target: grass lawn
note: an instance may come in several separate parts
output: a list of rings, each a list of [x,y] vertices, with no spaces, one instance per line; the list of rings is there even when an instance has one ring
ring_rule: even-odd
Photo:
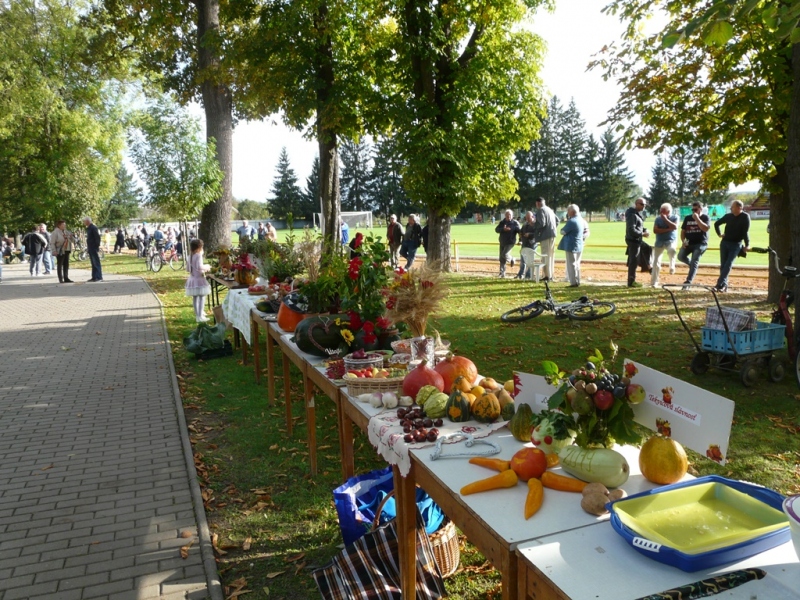
[[[112,255],[103,262],[105,271],[144,276],[163,303],[182,396],[212,532],[217,535],[219,573],[226,586],[244,577],[250,598],[269,600],[319,598],[309,570],[330,560],[341,541],[330,491],[341,483],[334,404],[318,396],[319,476],[310,479],[300,377],[294,368],[291,382],[283,382],[277,367],[277,396],[282,397],[282,385],[290,385],[293,391],[295,427],[293,436],[286,435],[282,406],[267,405],[265,384],[255,385],[252,365],[242,366],[240,355],[200,363],[183,350],[180,340],[195,327],[190,302],[182,293],[186,274],[165,269],[156,274],[146,273],[142,259]],[[557,322],[548,314],[527,323],[506,326],[499,321],[499,314],[541,292],[541,285],[456,275],[449,277],[451,292],[442,312],[430,325],[452,341],[454,352],[473,358],[481,373],[503,382],[516,370],[541,373],[540,363],[548,358],[566,369],[582,363],[595,346],[605,352],[611,339],[620,346],[619,360],[628,357],[737,402],[727,465],[722,466],[692,453],[690,466],[696,474],[716,473],[765,485],[784,493],[800,493],[800,394],[791,376],[776,385],[763,376],[753,388],[743,388],[737,374],[713,371],[699,378],[688,370],[694,351],[665,292],[651,289],[584,285],[580,292],[617,303],[617,314],[596,323]],[[457,599],[487,598],[499,592],[499,576],[462,537],[462,570],[445,582],[450,596]],[[356,463],[358,473],[385,466],[363,434],[356,434]],[[709,297],[690,294],[683,309],[692,328],[699,329]],[[772,307],[744,294],[728,293],[725,304],[756,310],[763,321]],[[464,226],[453,229],[489,243],[496,237],[489,225]],[[593,239],[619,237],[622,225],[593,223]],[[562,284],[555,284],[556,299],[572,297]]]
[[[625,224],[621,222],[609,222],[599,219],[589,223],[591,233],[582,256],[582,260],[600,260],[625,261]],[[451,229],[451,241],[458,246],[459,256],[496,258],[499,252],[498,235],[494,230],[495,226],[488,223],[483,224],[454,224]],[[768,220],[755,220],[751,222],[750,241],[752,246],[767,247],[768,237],[766,230]],[[709,235],[710,243],[708,251],[701,260],[702,264],[719,264],[719,248],[718,239],[712,225]],[[768,255],[750,253],[747,258],[738,260],[737,264],[767,266]],[[385,238],[385,228],[360,229],[365,235],[369,232]],[[277,232],[279,241],[284,241],[289,232],[285,230]],[[646,226],[652,231],[652,217],[646,221]],[[647,241],[652,244],[654,239],[652,234]],[[355,235],[356,229],[352,229],[351,235]],[[564,253],[559,253],[560,259]]]

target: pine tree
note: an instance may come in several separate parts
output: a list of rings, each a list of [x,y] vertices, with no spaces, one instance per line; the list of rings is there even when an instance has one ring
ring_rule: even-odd
[[[584,190],[582,184],[584,177],[583,169],[584,165],[583,158],[586,151],[587,139],[586,122],[581,118],[573,98],[570,103],[562,118],[558,141],[562,162],[562,178],[564,186],[564,204],[574,203],[580,206],[583,201]]]
[[[370,168],[369,162],[370,152],[370,146],[362,137],[357,142],[346,138],[341,147],[340,155],[342,163],[342,168],[340,177],[342,205],[343,210],[354,211],[372,210],[372,200],[369,195],[368,185]]]
[[[98,221],[103,227],[126,227],[129,221],[138,215],[142,198],[142,190],[134,183],[132,175],[123,163],[116,174],[116,186],[114,194],[109,200]]]
[[[671,193],[668,180],[668,174],[666,162],[660,155],[651,171],[652,180],[646,198],[651,206],[651,210],[657,211],[661,204],[671,201]]]
[[[403,165],[393,137],[383,137],[378,139],[373,150],[373,165],[371,170],[369,187],[373,205],[377,211],[387,217],[391,214],[401,215],[411,213],[413,209],[402,184],[402,171]]]
[[[312,170],[306,181],[306,185],[305,190],[301,192],[301,202],[298,211],[306,221],[313,222],[313,216],[315,212],[321,212],[320,195],[320,164],[319,157],[315,156],[312,166]]]
[[[294,217],[300,217],[301,197],[301,191],[297,184],[297,177],[294,171],[290,166],[288,155],[285,146],[281,151],[276,169],[276,176],[271,187],[272,198],[268,200],[271,216],[278,219],[286,219],[290,214]]]
[[[598,179],[597,204],[587,208],[588,213],[595,210],[611,210],[628,203],[635,187],[632,176],[626,167],[624,155],[618,139],[614,137],[611,128],[607,128],[600,137],[598,162],[596,167]]]
[[[703,168],[703,149],[688,147],[678,147],[671,150],[666,162],[667,178],[676,206],[689,205],[699,192],[700,180]]]
[[[565,158],[559,139],[563,131],[564,112],[558,99],[555,95],[548,105],[547,116],[543,119],[539,134],[539,138],[533,141],[523,166],[527,171],[531,191],[534,198],[541,196],[545,198],[550,206],[554,208],[565,205],[566,196],[564,170]]]

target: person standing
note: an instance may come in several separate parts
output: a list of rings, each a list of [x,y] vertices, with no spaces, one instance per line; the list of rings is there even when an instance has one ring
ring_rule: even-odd
[[[187,269],[190,274],[185,285],[185,294],[193,299],[193,306],[195,314],[196,322],[200,323],[209,321],[204,312],[205,297],[211,293],[210,286],[204,274],[212,268],[208,265],[203,263],[203,241],[196,238],[191,240],[190,245],[191,255],[187,263]]]
[[[517,238],[520,231],[520,223],[513,218],[513,212],[509,209],[504,212],[504,217],[497,225],[495,229],[499,236],[500,255],[499,253],[500,271],[499,277],[505,277],[505,271],[506,263],[509,262],[512,268],[515,264],[511,252],[516,244]]]
[[[561,231],[562,236],[557,249],[565,251],[566,257],[566,271],[569,284],[569,287],[578,287],[580,284],[580,263],[584,241],[584,231],[586,227],[584,222],[580,215],[579,206],[572,204],[567,207],[567,219]]]
[[[412,268],[417,250],[421,243],[422,237],[422,229],[420,225],[417,221],[417,215],[411,214],[408,219],[400,249],[400,255],[407,260],[405,268],[407,270]]]
[[[242,225],[235,230],[239,237],[239,246],[243,242],[246,237],[249,240],[255,239],[257,234],[255,228],[249,225],[248,219],[242,220]]]
[[[88,282],[103,282],[103,277],[99,255],[99,251],[101,242],[101,238],[99,230],[90,217],[83,217],[82,221],[86,229],[86,240],[87,252],[91,263],[92,277]]]
[[[262,241],[266,239],[267,235],[267,230],[264,225],[264,224],[260,222],[258,226],[257,235],[259,241]]]
[[[403,240],[404,232],[402,224],[398,222],[395,214],[392,214],[389,219],[389,223],[387,227],[387,237],[390,253],[390,264],[393,269],[397,267],[399,263],[399,250]]]
[[[750,218],[749,214],[743,212],[743,203],[738,200],[734,200],[731,205],[731,212],[726,214],[714,222],[714,228],[718,236],[722,238],[720,245],[720,274],[715,289],[721,292],[727,291],[728,285],[728,278],[735,260],[740,253],[749,250],[749,238]],[[720,226],[725,225],[724,235],[720,233]]]
[[[347,223],[340,217],[341,237],[341,244],[346,247],[348,247],[350,237],[349,234],[349,227]]]
[[[121,254],[123,248],[125,244],[125,235],[121,227],[116,231],[116,236],[114,250],[114,254]]]
[[[34,226],[32,230],[23,237],[21,244],[29,258],[30,266],[30,272],[31,276],[39,277],[42,273],[43,257],[44,250],[47,246],[47,241],[39,232],[39,226]]]
[[[535,215],[535,228],[534,243],[540,245],[540,252],[544,260],[544,274],[542,279],[551,281],[554,277],[555,247],[555,238],[559,221],[553,210],[547,206],[544,198],[538,197],[535,202],[537,209]]]
[[[652,259],[653,263],[651,274],[651,287],[657,287],[660,285],[659,278],[661,266],[661,255],[665,250],[668,254],[670,266],[670,274],[674,274],[675,270],[675,264],[678,222],[678,215],[672,213],[672,207],[670,203],[663,203],[659,210],[659,214],[655,219],[653,225],[653,231],[655,234],[655,240]]]
[[[56,227],[51,235],[51,241],[52,251],[56,257],[56,269],[59,283],[74,283],[69,278],[69,259],[72,248],[72,234],[66,230],[65,220],[60,220],[56,223]]]
[[[642,243],[644,237],[648,237],[649,233],[643,226],[643,222],[642,212],[646,206],[646,202],[644,198],[637,198],[633,207],[629,207],[625,213],[626,229],[625,239],[627,247],[627,262],[628,274],[627,283],[628,287],[641,287],[641,284],[635,281],[636,277],[636,271]]]
[[[277,233],[276,229],[271,222],[267,222],[266,233],[266,239],[270,240],[274,242],[277,241]]]
[[[112,237],[112,235],[109,229],[105,229],[103,235],[103,243],[105,253],[110,253],[110,244]]]
[[[39,225],[39,233],[47,240],[47,244],[43,252],[43,257],[42,261],[45,270],[44,274],[48,276],[55,267],[53,263],[51,247],[51,238],[50,234],[47,230],[47,226],[44,222]]]
[[[706,250],[708,243],[708,232],[710,225],[708,216],[702,213],[702,205],[698,200],[692,203],[692,211],[690,215],[686,216],[682,224],[680,233],[682,245],[678,255],[678,260],[689,266],[689,272],[683,285],[691,285],[696,274],[700,259]]]
[[[522,250],[526,249],[534,250],[536,244],[534,240],[535,236],[535,218],[532,211],[527,211],[525,215],[525,221],[521,226],[519,237],[521,245],[520,268],[518,273],[515,278],[518,279],[531,279],[531,265],[526,264],[525,255]]]

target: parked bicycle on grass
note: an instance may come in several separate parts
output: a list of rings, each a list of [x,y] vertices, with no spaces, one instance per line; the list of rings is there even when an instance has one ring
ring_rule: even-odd
[[[172,270],[179,270],[184,268],[185,264],[183,255],[179,254],[175,246],[165,249],[165,247],[155,244],[151,244],[150,248],[146,257],[146,261],[147,269],[156,272],[160,271],[164,264],[168,264]]]
[[[609,316],[615,312],[616,308],[615,304],[611,302],[592,300],[585,295],[574,301],[555,303],[549,287],[548,280],[544,278],[545,290],[545,299],[535,301],[527,305],[515,308],[501,315],[501,321],[512,323],[525,321],[539,316],[546,310],[555,314],[556,319],[570,319],[580,321],[593,321]]]

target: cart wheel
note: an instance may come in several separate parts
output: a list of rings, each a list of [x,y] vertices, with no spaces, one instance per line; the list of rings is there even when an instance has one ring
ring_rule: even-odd
[[[693,373],[697,375],[701,375],[705,374],[708,370],[710,365],[710,358],[708,353],[703,352],[696,353],[691,362],[690,368]]]
[[[771,380],[776,383],[782,381],[785,375],[785,367],[783,361],[778,358],[779,357],[772,356],[769,361],[768,366],[769,376]]]
[[[742,365],[740,373],[741,379],[744,386],[749,387],[753,385],[757,381],[759,369],[758,368],[758,362],[754,360],[745,360]]]

